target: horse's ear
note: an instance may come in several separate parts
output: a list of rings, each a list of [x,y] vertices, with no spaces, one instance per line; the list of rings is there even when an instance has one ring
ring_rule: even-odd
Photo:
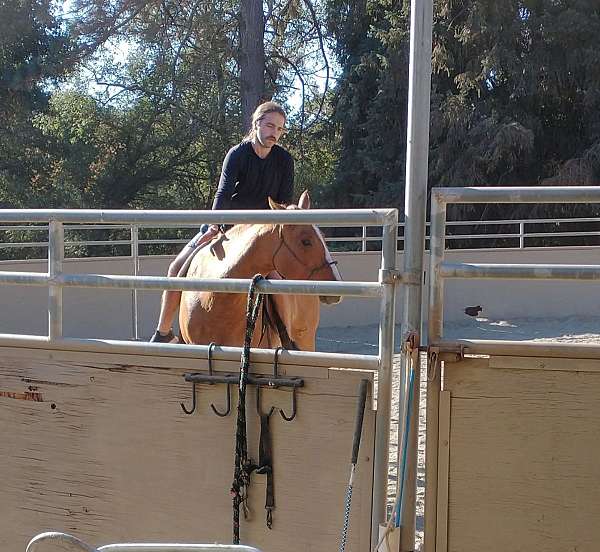
[[[268,199],[269,205],[272,210],[280,210],[285,209],[287,208],[283,205],[276,202],[270,197],[268,197]]]
[[[298,206],[302,209],[310,209],[311,203],[310,197],[308,192],[306,189],[301,195],[299,199]]]

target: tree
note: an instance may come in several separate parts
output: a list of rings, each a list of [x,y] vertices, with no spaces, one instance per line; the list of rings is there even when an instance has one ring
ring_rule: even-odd
[[[439,0],[435,3],[431,125],[430,130],[430,185],[480,185],[593,184],[600,178],[599,106],[600,6],[594,0]],[[385,196],[400,205],[393,191],[403,188],[406,75],[408,40],[408,4],[383,0],[330,0],[330,20],[338,42],[337,54],[344,71],[336,95],[336,116],[343,138],[337,177],[339,198],[347,187],[352,195],[345,204],[364,204]],[[477,207],[462,209],[463,216],[507,216],[506,208],[492,208],[484,212]]]
[[[0,206],[20,206],[18,199],[21,183],[30,179],[37,163],[44,162],[33,154],[43,146],[43,139],[32,123],[33,116],[46,108],[48,97],[47,86],[65,77],[72,64],[70,42],[52,11],[50,0],[14,1],[0,1],[0,119],[2,123],[0,127]]]
[[[334,98],[334,119],[341,133],[341,147],[335,186],[331,189],[332,200],[338,205],[346,207],[376,205],[400,206],[403,201],[401,191],[404,185],[404,166],[406,137],[408,58],[408,24],[405,10],[401,4],[386,1],[344,0],[329,0],[329,26],[336,39],[336,53],[343,70]]]

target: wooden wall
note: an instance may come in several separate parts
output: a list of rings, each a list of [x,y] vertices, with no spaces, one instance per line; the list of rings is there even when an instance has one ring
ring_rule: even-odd
[[[210,401],[221,409],[225,403],[225,385],[199,386],[197,413],[185,416],[178,403],[190,404],[191,386],[182,379],[185,372],[206,370],[206,362],[143,356],[0,348],[0,454],[3,486],[0,504],[0,549],[4,552],[22,552],[28,540],[40,531],[57,530],[71,533],[95,545],[122,541],[231,542],[232,507],[229,491],[233,475],[235,413],[220,419],[209,410]],[[373,380],[373,372],[282,365],[279,373],[305,377],[305,387],[298,392],[298,418],[287,423],[277,414],[271,418],[276,506],[272,531],[265,527],[265,477],[253,475],[250,493],[251,521],[242,521],[242,542],[266,551],[329,551],[338,549],[349,466],[359,379]],[[347,550],[369,550],[375,413],[367,405]],[[258,454],[258,419],[255,413],[254,388],[248,392],[249,453],[256,461]],[[283,390],[262,391],[263,411],[274,405],[291,411],[291,392]],[[216,363],[215,371],[239,371],[238,363]],[[252,365],[251,372],[270,373],[270,365]],[[237,391],[232,390],[232,403],[237,403]]]
[[[596,552],[600,541],[600,362],[591,360],[509,357],[469,358],[457,363],[445,363],[439,407],[440,425],[438,465],[438,508],[436,552],[494,552],[523,551],[550,552]]]

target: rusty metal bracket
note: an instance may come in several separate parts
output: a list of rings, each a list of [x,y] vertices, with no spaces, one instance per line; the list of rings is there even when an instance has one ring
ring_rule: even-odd
[[[388,284],[395,284],[404,283],[403,275],[401,271],[396,269],[380,269],[378,273],[378,279],[379,283]]]
[[[462,344],[455,346],[443,346],[441,347],[434,344],[427,347],[428,356],[430,357],[434,354],[438,361],[451,362],[459,362],[465,359],[465,346]]]

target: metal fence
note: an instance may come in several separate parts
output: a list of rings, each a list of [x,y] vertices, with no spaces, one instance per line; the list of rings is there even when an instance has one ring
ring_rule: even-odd
[[[512,188],[439,188],[433,190],[431,204],[431,239],[428,330],[429,338],[429,353],[440,358],[447,354],[460,356],[465,353],[474,354],[506,354],[522,356],[575,356],[579,358],[600,358],[600,347],[592,345],[572,344],[521,343],[514,341],[476,340],[464,340],[450,341],[444,340],[444,281],[449,278],[464,278],[596,281],[600,280],[600,265],[504,264],[474,263],[445,263],[447,212],[447,205],[452,204],[497,203],[600,203],[600,187],[516,187]],[[433,361],[427,384],[427,397],[428,411],[426,443],[427,456],[426,477],[425,546],[428,551],[435,548],[437,524],[438,417],[437,410],[428,406],[438,404],[441,387],[441,374]],[[417,455],[414,449],[410,454]]]
[[[65,254],[65,227],[72,225],[119,225],[132,228],[131,248],[134,253],[139,245],[135,229],[144,226],[164,227],[185,226],[197,227],[201,224],[262,223],[311,224],[359,227],[372,225],[381,227],[381,262],[378,282],[333,282],[278,280],[261,282],[256,286],[257,292],[368,297],[381,298],[378,356],[285,351],[278,358],[282,364],[292,363],[311,366],[332,366],[378,370],[373,499],[372,517],[375,526],[384,521],[388,478],[388,455],[391,408],[396,285],[402,282],[396,268],[396,257],[398,214],[396,209],[371,209],[367,210],[342,210],[212,211],[0,210],[0,224],[37,224],[47,228],[48,273],[0,271],[0,283],[8,285],[48,286],[48,336],[0,334],[0,346],[15,346],[35,348],[112,352],[185,357],[206,357],[209,345],[183,345],[69,338],[63,336],[63,287],[193,290],[246,293],[251,279],[224,279],[220,280],[89,274],[64,274],[63,269]],[[242,351],[240,347],[216,347],[211,351],[215,359],[238,360]],[[252,355],[255,360],[272,360],[272,351],[254,349]]]
[[[469,221],[446,221],[445,238],[448,248],[461,249],[551,247],[586,245],[600,245],[600,218],[580,217],[559,219],[520,219]],[[163,227],[144,224],[64,224],[66,258],[124,255],[133,257],[136,268],[139,255],[173,254],[186,243],[198,230],[198,226]],[[45,258],[49,242],[44,238],[48,233],[48,225],[2,224],[0,228],[0,258],[15,260],[26,258]],[[354,227],[329,228],[323,223],[324,234],[331,251],[364,253],[370,251],[382,251],[382,227],[365,225]],[[402,251],[404,247],[404,223],[397,225],[397,250]],[[429,249],[430,223],[427,223],[426,245]]]

